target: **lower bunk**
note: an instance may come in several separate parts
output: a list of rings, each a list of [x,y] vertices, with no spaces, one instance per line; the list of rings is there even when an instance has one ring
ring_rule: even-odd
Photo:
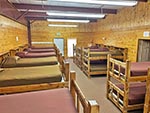
[[[111,58],[109,54],[107,67],[108,65],[107,70],[108,68],[107,75],[107,98],[113,102],[123,113],[126,113],[131,110],[142,109],[144,104],[145,95],[146,91],[146,82],[148,67],[150,66],[150,62],[141,62],[131,63],[130,61],[122,62],[112,58]]]
[[[87,100],[81,91],[75,80],[75,72],[71,72],[70,75],[70,91],[67,87],[66,89],[65,87],[67,83],[62,82],[60,83],[41,84],[41,86],[40,87],[35,85],[28,85],[28,87],[24,87],[16,86],[15,90],[9,93],[22,92],[24,93],[11,94],[5,95],[0,95],[0,99],[1,103],[0,104],[0,108],[2,113],[47,113],[99,113],[99,106],[95,100]],[[35,87],[35,90],[41,90],[43,91],[25,92],[23,91],[30,91],[30,89],[34,89]],[[42,90],[45,89],[47,90]]]

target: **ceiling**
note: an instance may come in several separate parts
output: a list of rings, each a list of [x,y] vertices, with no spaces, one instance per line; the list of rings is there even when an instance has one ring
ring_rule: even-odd
[[[98,14],[107,14],[105,15],[112,14],[116,14],[119,8],[120,9],[126,6],[116,5],[98,4],[85,3],[73,2],[69,2],[58,0],[7,0],[13,5],[14,5],[17,10],[21,12],[21,13],[20,17],[24,16],[26,19],[31,20],[45,20],[49,18],[50,19],[81,19],[88,19],[91,21],[96,21],[97,19],[97,18],[79,17],[74,17],[56,16],[50,16],[46,13],[49,11],[59,12],[62,11],[66,13],[70,12],[83,13],[88,13],[97,15]],[[147,2],[147,0],[137,0],[140,2]],[[112,0],[115,1],[120,1],[125,2],[125,0]],[[97,1],[101,1],[102,0],[97,0]],[[130,1],[134,1],[132,0],[127,0]],[[103,0],[104,1],[106,0]]]

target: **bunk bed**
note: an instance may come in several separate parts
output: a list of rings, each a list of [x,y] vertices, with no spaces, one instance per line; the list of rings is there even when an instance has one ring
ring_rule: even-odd
[[[143,113],[149,113],[150,111],[150,66],[149,66],[147,79],[146,80],[146,92],[144,105],[144,109]]]
[[[67,88],[65,88],[67,83],[64,82],[58,83],[41,84],[40,87],[35,85],[31,85],[27,87],[29,88],[23,87],[16,87],[16,90],[13,90],[9,92],[8,93],[24,92],[23,93],[13,94],[4,95],[0,95],[0,102],[1,100],[0,106],[1,112],[6,113],[42,113],[55,113],[99,113],[99,106],[96,101],[97,100],[87,100],[81,91],[75,80],[75,72],[71,72],[70,75],[70,90]],[[25,92],[23,91],[30,91],[30,89],[41,90],[43,91]],[[84,108],[82,112],[80,108]],[[76,105],[75,103],[77,103],[77,107]],[[45,89],[47,90],[42,90]],[[15,101],[15,105],[14,103]]]
[[[73,62],[76,63],[76,45],[73,44]]]
[[[106,74],[106,66],[107,62],[106,64],[107,55],[109,52],[108,50],[104,51],[106,50],[98,49],[93,49],[87,48],[89,49],[83,49],[83,72],[88,75],[89,78],[91,75]]]
[[[113,102],[123,113],[127,113],[127,111],[139,109],[142,109],[143,107],[144,100],[146,88],[146,86],[145,79],[146,81],[148,67],[150,66],[150,62],[136,62],[132,63],[129,61],[123,62],[110,57],[110,55],[108,55],[107,66],[107,98]]]
[[[127,49],[125,48],[116,48],[112,50],[109,50],[111,49],[107,47],[93,46],[89,48],[84,48],[83,51],[83,68],[84,66],[83,70],[86,75],[88,75],[89,78],[92,75],[102,75],[107,73],[107,55],[110,54],[111,54],[113,58],[116,58],[123,61],[127,58]]]
[[[82,59],[83,61],[82,57],[83,59],[83,54],[82,47],[76,47],[76,64],[82,71]]]

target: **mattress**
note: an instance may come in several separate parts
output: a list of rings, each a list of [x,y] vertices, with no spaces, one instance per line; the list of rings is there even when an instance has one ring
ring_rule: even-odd
[[[43,57],[56,56],[56,53],[54,52],[49,52],[35,53],[23,52],[19,52],[15,54],[17,55],[15,56],[18,56],[22,58],[36,58]]]
[[[15,59],[18,57],[14,56],[11,56],[7,57],[3,63],[2,65],[1,63],[1,66],[6,68],[17,67],[26,67],[35,66],[50,65],[54,65],[58,64],[58,61],[56,57],[55,56],[49,57],[34,58],[21,58]]]
[[[131,83],[129,89],[129,100],[128,98],[129,105],[137,104],[144,103],[146,90],[146,83],[144,82],[137,82],[139,83],[135,82],[137,83]],[[118,86],[121,90],[125,89],[123,87],[123,84],[117,84],[117,88]],[[123,100],[123,98],[120,94],[120,100]],[[113,91],[116,96],[116,91],[115,90]]]
[[[91,64],[90,67],[90,71],[93,71],[91,72],[96,71],[107,71],[107,64]]]
[[[61,88],[57,89],[53,89],[51,90],[40,91],[24,93],[17,94],[5,95],[1,95],[0,98],[0,107],[1,113],[42,113],[77,113],[77,112],[74,106],[73,99],[68,89],[66,88]]]
[[[131,63],[131,76],[145,75],[147,75],[148,69],[150,66],[150,62],[134,62],[136,63]]]
[[[51,48],[42,48],[44,49],[39,48],[35,49],[37,48],[31,49],[33,48],[29,48],[25,50],[31,53],[35,53],[44,52],[55,52],[55,49]]]
[[[14,68],[4,68],[4,71],[0,72],[0,85],[1,87],[10,86],[24,85],[33,84],[45,83],[56,82],[60,82],[62,78],[62,76],[61,72],[59,68],[59,65],[54,65],[50,66],[40,66],[30,67]]]
[[[138,76],[147,75],[148,69],[149,66],[150,68],[150,62],[133,62],[135,63],[131,63],[130,71],[130,75],[133,76]],[[123,68],[121,68],[121,72],[123,76],[125,73],[125,69]],[[115,69],[118,70],[118,66],[116,65],[115,64]],[[116,70],[116,72],[117,72],[117,71]]]

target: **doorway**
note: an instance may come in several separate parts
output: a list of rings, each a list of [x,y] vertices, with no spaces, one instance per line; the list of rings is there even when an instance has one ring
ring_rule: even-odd
[[[68,54],[67,53],[68,57],[73,57],[73,45],[76,45],[77,41],[76,38],[70,38],[67,40],[67,44]]]
[[[64,57],[64,38],[54,38],[54,42],[57,47],[60,51],[60,54],[61,52]]]
[[[150,61],[150,40],[146,39],[139,39],[138,44],[138,52],[137,61],[139,62],[146,61]]]

